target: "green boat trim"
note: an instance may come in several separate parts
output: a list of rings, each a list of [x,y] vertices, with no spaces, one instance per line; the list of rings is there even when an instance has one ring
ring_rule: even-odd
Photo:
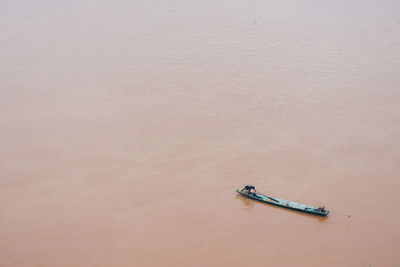
[[[242,195],[252,199],[256,200],[269,204],[286,208],[299,211],[308,213],[321,216],[327,216],[330,212],[323,207],[317,207],[286,200],[274,197],[267,196],[257,192],[249,192],[246,190],[240,191],[242,190],[238,189],[235,191]]]

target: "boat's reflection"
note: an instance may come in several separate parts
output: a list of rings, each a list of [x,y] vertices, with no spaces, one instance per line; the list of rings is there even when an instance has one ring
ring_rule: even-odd
[[[236,198],[241,200],[245,207],[245,208],[250,210],[253,209],[256,204],[268,206],[270,208],[274,208],[300,216],[308,217],[308,218],[317,220],[318,221],[322,223],[327,221],[328,216],[322,216],[314,215],[303,212],[285,208],[269,204],[251,199],[239,194],[238,195],[237,193]]]

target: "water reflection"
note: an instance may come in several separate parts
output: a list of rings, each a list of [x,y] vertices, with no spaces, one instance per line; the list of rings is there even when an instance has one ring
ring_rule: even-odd
[[[247,209],[253,209],[254,207],[254,200],[249,199],[242,195],[237,194],[236,197],[236,199],[242,200],[241,201],[243,204],[246,210]]]

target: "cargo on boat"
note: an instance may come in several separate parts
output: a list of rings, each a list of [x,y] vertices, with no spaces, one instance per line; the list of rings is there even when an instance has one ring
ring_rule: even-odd
[[[260,201],[265,203],[274,205],[290,209],[308,213],[321,216],[326,216],[330,213],[323,206],[319,207],[312,206],[299,203],[278,198],[274,197],[267,196],[258,192],[256,192],[254,186],[247,186],[241,190],[239,189],[236,190],[238,193],[249,198]],[[254,192],[250,191],[254,188]]]

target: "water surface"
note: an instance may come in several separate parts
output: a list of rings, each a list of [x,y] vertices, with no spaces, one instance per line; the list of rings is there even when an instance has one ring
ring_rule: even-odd
[[[297,1],[112,1],[4,1],[0,5],[0,266],[241,266],[250,263],[254,266],[396,266],[400,263],[400,216],[397,211],[400,180],[400,6],[398,1],[337,1],[333,2]],[[260,192],[312,205],[324,205],[332,212],[326,219],[269,206],[236,196],[235,189],[246,184],[254,184]]]

